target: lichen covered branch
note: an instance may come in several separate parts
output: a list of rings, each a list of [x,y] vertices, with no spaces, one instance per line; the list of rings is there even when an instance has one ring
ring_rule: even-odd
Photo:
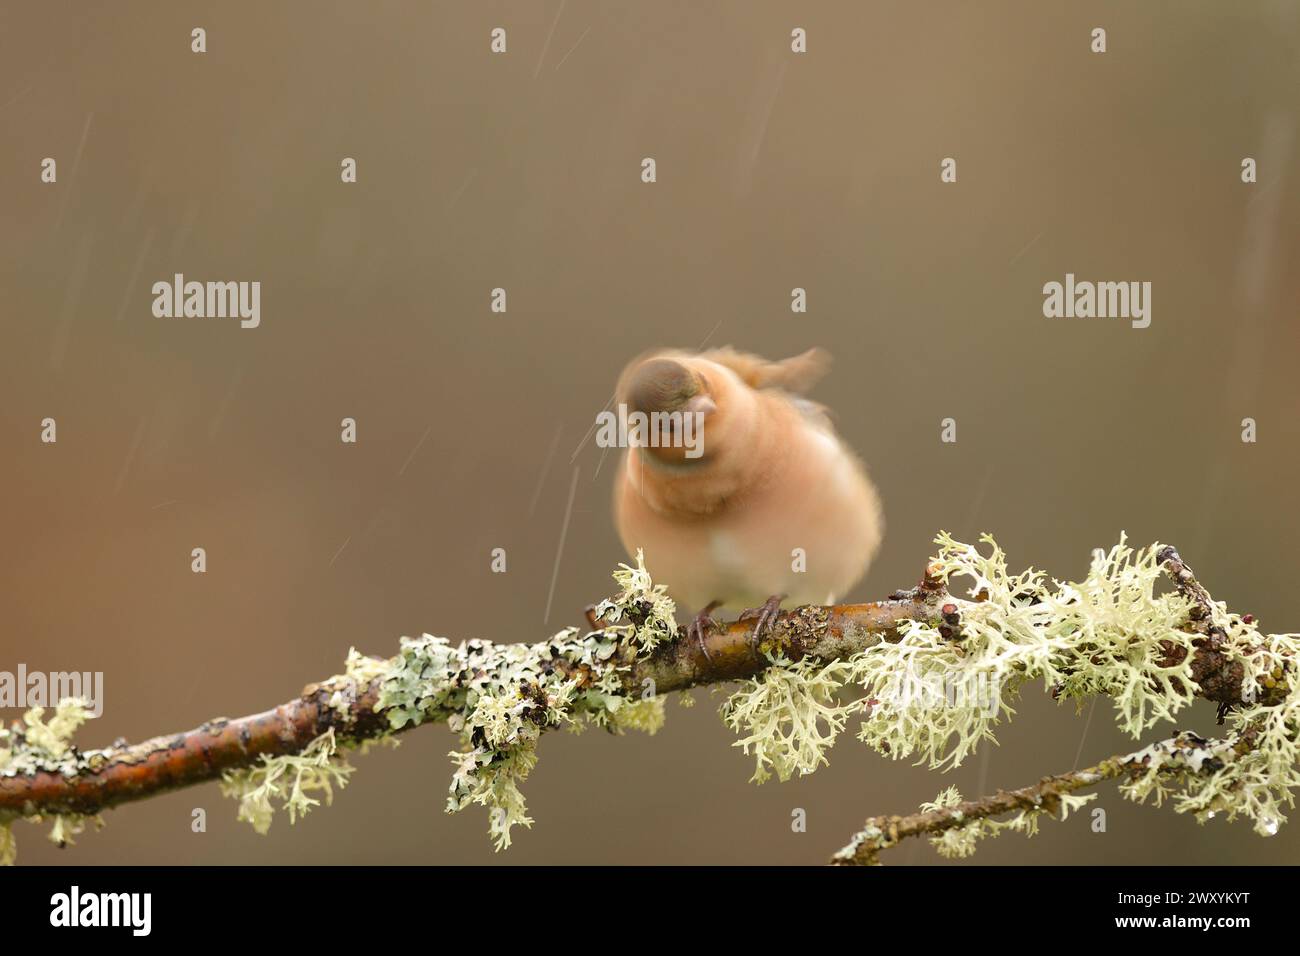
[[[278,794],[253,780],[275,760],[302,754],[323,737],[337,742],[327,757],[343,765],[347,750],[368,741],[387,740],[424,722],[448,722],[466,738],[467,748],[456,754],[457,772],[450,802],[454,810],[471,801],[494,804],[493,833],[504,845],[511,825],[526,821],[521,807],[511,805],[518,780],[528,772],[536,733],[580,715],[613,731],[631,728],[653,729],[664,693],[754,676],[771,665],[771,658],[832,660],[862,652],[884,640],[897,640],[901,623],[935,618],[943,589],[933,578],[879,603],[799,608],[783,613],[754,654],[751,623],[734,621],[708,634],[704,644],[685,639],[674,620],[672,605],[641,567],[624,569],[620,595],[602,605],[597,628],[581,635],[572,628],[534,645],[499,645],[477,640],[455,645],[438,638],[403,639],[401,654],[388,660],[350,653],[345,673],[306,687],[299,696],[271,710],[237,719],[217,718],[187,732],[93,750],[80,750],[67,741],[48,748],[49,733],[39,721],[0,729],[0,863],[12,855],[11,823],[18,818],[79,821],[116,806],[220,778],[227,792],[241,797],[241,814],[263,830],[270,825],[270,798]],[[476,773],[494,764],[510,766],[510,773]],[[68,717],[67,740],[83,718]],[[309,804],[285,801],[288,809],[305,812]],[[526,753],[509,754],[528,736]],[[492,776],[486,792],[475,780]],[[70,701],[65,713],[78,714]]]
[[[1230,743],[1209,740],[1187,732],[1131,754],[1110,758],[1088,768],[1043,778],[1033,785],[966,801],[954,787],[946,788],[934,801],[923,805],[919,812],[905,816],[889,815],[869,818],[859,832],[830,859],[833,865],[879,865],[879,854],[910,837],[926,836],[942,857],[961,858],[972,855],[979,840],[993,837],[1008,829],[1033,836],[1043,814],[1062,820],[1095,797],[1095,793],[1079,796],[1075,793],[1114,779],[1126,779],[1126,794],[1137,800],[1168,781],[1197,776],[1212,776],[1237,754]],[[1014,817],[1004,820],[994,819],[1014,813]]]
[[[941,564],[950,572],[973,578],[976,605],[969,608],[955,655],[919,625],[865,667],[867,683],[889,692],[890,700],[864,725],[862,738],[874,743],[898,738],[904,748],[919,749],[932,766],[956,765],[978,740],[991,737],[990,728],[1022,682],[1041,677],[1058,700],[1107,693],[1114,701],[1118,726],[1136,736],[1156,722],[1171,720],[1195,695],[1219,704],[1219,722],[1230,726],[1225,739],[1212,741],[1188,732],[1087,769],[1045,778],[1036,785],[966,802],[951,787],[915,815],[872,818],[832,862],[877,863],[879,853],[907,837],[927,834],[941,854],[955,858],[972,854],[978,840],[1011,828],[1032,836],[1043,813],[1064,815],[1096,795],[1077,797],[1072,793],[1108,779],[1123,778],[1120,791],[1131,800],[1165,802],[1203,822],[1218,815],[1250,818],[1261,835],[1275,834],[1300,782],[1300,699],[1293,693],[1300,642],[1294,634],[1262,635],[1252,615],[1234,615],[1211,597],[1173,547],[1155,546],[1135,553],[1122,542],[1109,553],[1098,553],[1084,583],[1050,584],[1034,571],[1008,576],[997,545],[987,558],[968,546],[942,540]],[[916,709],[891,673],[896,669],[944,674],[949,680],[976,675],[1011,683],[975,703],[941,708],[938,734],[908,725]],[[1158,595],[1153,584],[1161,570],[1174,582],[1174,593]],[[1017,811],[1009,821],[993,819]]]
[[[1178,789],[1166,788],[1174,755],[1147,749],[1162,769],[1127,782],[1135,798],[1172,796],[1179,811],[1249,816],[1262,833],[1275,829],[1300,780],[1300,706],[1293,692],[1300,638],[1262,634],[1252,616],[1231,614],[1202,587],[1174,549],[1155,545],[1135,552],[1123,542],[1095,556],[1085,580],[1066,584],[1033,570],[1011,575],[1002,550],[987,535],[988,554],[941,533],[938,552],[918,586],[875,603],[793,609],[760,636],[744,621],[718,627],[700,643],[685,636],[663,584],[653,583],[641,559],[615,572],[618,592],[592,610],[586,632],[570,627],[537,644],[452,643],[439,637],[402,638],[398,655],[387,660],[350,653],[344,673],[305,688],[299,697],[261,715],[211,721],[186,734],[81,751],[70,740],[85,714],[77,701],[63,701],[49,722],[38,709],[0,733],[0,863],[13,860],[12,824],[19,818],[53,820],[52,838],[65,843],[105,809],[218,777],[225,793],[239,800],[239,816],[264,833],[279,808],[293,820],[330,798],[352,775],[349,755],[424,723],[446,723],[458,737],[446,809],[483,805],[497,849],[509,846],[514,826],[532,826],[520,786],[536,763],[538,742],[549,729],[655,732],[662,724],[665,695],[696,686],[736,682],[720,713],[755,763],[754,781],[814,772],[852,719],[860,718],[857,739],[892,759],[911,758],[940,770],[957,766],[1014,714],[1013,705],[1025,683],[1038,680],[1057,700],[1111,697],[1118,726],[1134,736],[1176,715],[1197,696],[1216,702],[1234,752],[1209,774],[1173,773]],[[949,591],[953,578],[972,582],[965,598]],[[925,813],[953,810],[954,790]],[[1156,592],[1163,571],[1174,581],[1174,592]],[[1039,815],[1024,808],[1018,826],[1029,827]],[[1057,777],[1058,801],[1072,800]],[[949,825],[946,840],[965,839]]]

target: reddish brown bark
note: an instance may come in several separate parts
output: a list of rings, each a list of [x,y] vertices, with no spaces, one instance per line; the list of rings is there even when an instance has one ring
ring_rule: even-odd
[[[255,765],[261,757],[299,752],[330,727],[342,738],[361,739],[374,738],[388,729],[386,718],[375,712],[379,686],[376,682],[361,692],[344,714],[328,705],[336,685],[311,685],[297,698],[265,712],[235,719],[216,719],[188,732],[160,737],[114,750],[76,775],[43,772],[32,775],[0,776],[0,810],[27,815],[39,812],[93,814],[114,806],[218,778],[224,771]],[[794,659],[810,654],[828,659],[852,653],[879,642],[897,638],[897,626],[904,620],[934,617],[934,588],[920,588],[901,599],[866,604],[799,608],[783,614],[770,633],[759,644],[759,651],[779,651]],[[732,622],[707,635],[707,656],[696,642],[680,638],[634,666],[625,681],[639,693],[648,678],[660,693],[754,676],[769,664],[751,647],[751,623]]]
[[[256,765],[260,758],[298,752],[331,727],[342,739],[373,739],[388,729],[386,718],[375,712],[379,684],[364,688],[341,710],[328,705],[337,684],[309,685],[298,698],[257,715],[211,721],[193,730],[108,750],[74,775],[47,772],[0,777],[0,812],[93,814],[117,805],[218,778],[224,771]],[[647,680],[653,681],[656,694],[753,677],[769,665],[765,653],[777,652],[794,661],[809,655],[824,660],[839,659],[885,641],[896,641],[903,621],[927,621],[959,640],[960,623],[942,583],[928,573],[915,589],[895,593],[889,600],[864,604],[802,607],[783,613],[768,634],[755,644],[750,622],[723,624],[707,636],[703,646],[682,636],[633,666],[624,679],[629,692],[641,693]],[[1240,672],[1218,649],[1212,639],[1198,641],[1192,662],[1202,696],[1228,706],[1240,701]],[[1172,548],[1163,557],[1172,576],[1182,589],[1199,588]]]

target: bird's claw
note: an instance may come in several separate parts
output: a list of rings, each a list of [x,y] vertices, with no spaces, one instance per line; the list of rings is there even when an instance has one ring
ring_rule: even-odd
[[[785,595],[773,595],[766,600],[763,605],[743,611],[738,618],[742,621],[757,619],[749,639],[750,648],[755,658],[761,661],[762,656],[759,650],[761,640],[770,633],[782,612],[780,606]]]
[[[711,612],[719,605],[715,602],[708,605],[696,614],[686,629],[686,636],[696,641],[706,661],[712,666],[713,660],[708,650],[705,639],[707,632],[721,629],[717,621],[712,618]]]

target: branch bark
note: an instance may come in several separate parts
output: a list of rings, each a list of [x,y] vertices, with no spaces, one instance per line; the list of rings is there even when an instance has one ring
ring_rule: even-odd
[[[1231,745],[1221,741],[1208,741],[1193,734],[1184,733],[1138,752],[1109,758],[1089,768],[1046,777],[1033,785],[944,807],[903,816],[885,815],[869,818],[850,843],[835,854],[830,861],[833,865],[877,865],[879,852],[897,845],[908,837],[926,836],[935,837],[948,830],[1019,811],[1042,812],[1056,817],[1064,795],[1127,776],[1136,777],[1147,771],[1153,752],[1160,751],[1179,758],[1161,766],[1158,772],[1165,774],[1211,772],[1223,765],[1217,761],[1232,757]],[[1192,761],[1190,756],[1197,753],[1222,755],[1210,760]]]
[[[830,861],[834,865],[878,865],[880,853],[909,837],[924,836],[937,837],[946,831],[1023,810],[1056,816],[1064,795],[1123,777],[1134,779],[1151,771],[1153,756],[1163,757],[1154,768],[1162,776],[1213,773],[1253,749],[1253,733],[1249,731],[1235,740],[1209,740],[1187,731],[1136,752],[1109,758],[1089,768],[1046,777],[1033,785],[904,816],[885,815],[868,818],[863,827]],[[1198,697],[1218,703],[1220,724],[1227,710],[1242,703],[1244,667],[1224,654],[1225,632],[1213,623],[1213,599],[1173,546],[1164,546],[1156,557],[1178,592],[1192,604],[1187,631],[1193,635],[1191,670]],[[1179,665],[1187,656],[1187,648],[1164,641],[1163,666]],[[1260,687],[1260,702],[1275,705],[1286,695],[1282,688]]]
[[[391,731],[386,717],[377,711],[380,678],[358,688],[350,679],[334,678],[305,687],[298,697],[264,712],[235,719],[217,718],[189,731],[82,754],[84,766],[73,774],[45,771],[30,774],[0,775],[0,813],[93,815],[112,807],[219,778],[224,771],[255,766],[262,758],[297,753],[330,728],[342,739],[366,740]],[[947,593],[942,583],[928,574],[915,589],[896,593],[887,600],[863,604],[801,607],[782,613],[755,651],[751,621],[724,624],[707,635],[703,647],[679,629],[678,637],[631,667],[623,679],[628,693],[638,695],[649,679],[659,694],[753,677],[770,665],[762,651],[779,651],[793,661],[809,655],[827,661],[854,654],[885,640],[898,640],[902,621],[936,621]]]
[[[255,766],[262,758],[297,753],[331,728],[341,740],[364,741],[393,731],[378,709],[380,678],[360,687],[346,677],[306,686],[299,696],[268,711],[235,719],[217,718],[189,731],[77,754],[76,772],[0,773],[0,815],[94,814],[119,805],[219,778],[224,771]],[[752,622],[731,622],[708,634],[702,646],[679,630],[677,639],[661,646],[650,656],[634,663],[623,676],[626,693],[639,695],[648,679],[659,694],[754,677],[769,665],[764,652],[776,651],[792,661],[807,657],[828,661],[845,658],[883,642],[897,642],[904,621],[928,622],[942,629],[954,626],[955,612],[944,584],[929,567],[917,587],[895,593],[883,601],[862,604],[800,607],[783,613],[755,647]],[[1241,669],[1219,652],[1214,632],[1207,630],[1205,639],[1197,642],[1193,662],[1200,695],[1225,707],[1241,702]],[[1173,548],[1161,557],[1179,589],[1193,596],[1199,586]]]
[[[830,859],[833,865],[878,865],[878,853],[898,844],[907,838],[925,835],[936,836],[947,830],[1020,810],[1041,811],[1056,815],[1062,795],[1092,786],[1123,774],[1125,757],[1110,759],[1090,768],[1044,778],[1034,785],[1010,791],[1000,790],[993,795],[934,810],[918,812],[907,816],[885,815],[868,818],[859,833]]]

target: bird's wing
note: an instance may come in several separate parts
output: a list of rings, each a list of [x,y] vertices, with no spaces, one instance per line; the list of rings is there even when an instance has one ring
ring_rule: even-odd
[[[809,423],[831,434],[836,434],[830,415],[830,410],[824,405],[799,396],[788,396],[788,401],[803,417]]]

